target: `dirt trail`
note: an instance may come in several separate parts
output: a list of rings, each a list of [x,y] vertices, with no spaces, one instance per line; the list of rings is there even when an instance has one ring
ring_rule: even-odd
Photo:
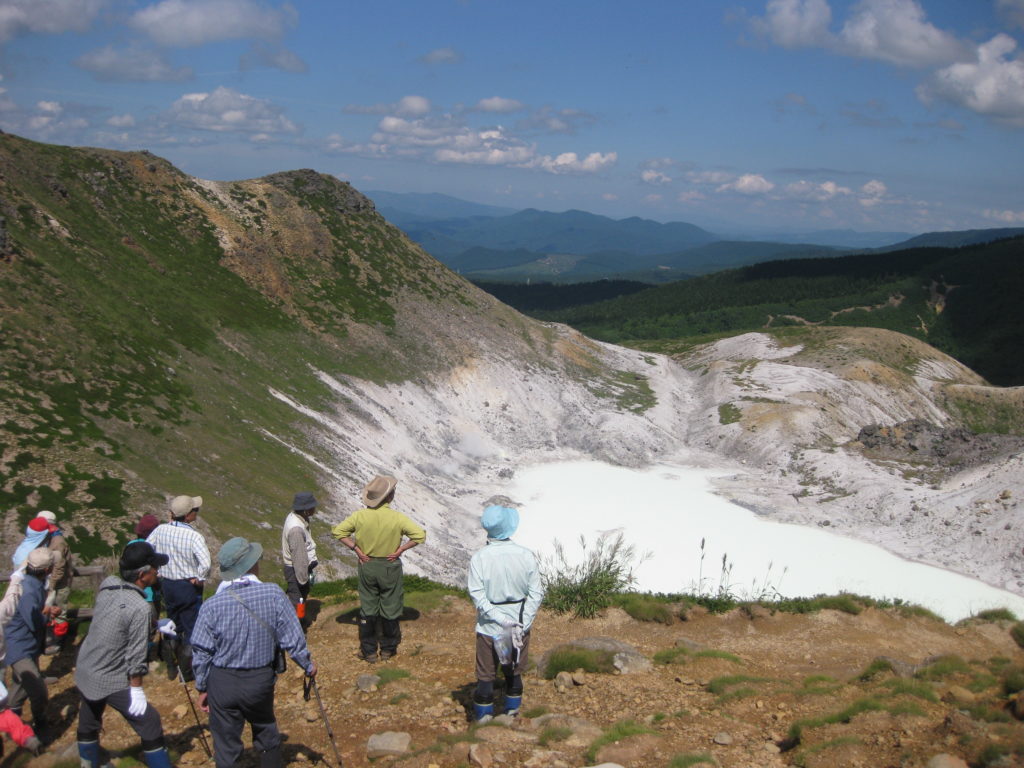
[[[420,768],[477,764],[489,756],[495,765],[587,766],[586,749],[597,733],[626,718],[648,726],[652,734],[631,737],[597,754],[626,766],[667,766],[675,754],[707,752],[724,768],[779,766],[924,766],[935,753],[948,752],[974,760],[985,746],[1024,750],[1024,723],[993,723],[963,713],[972,706],[1007,717],[993,666],[1024,663],[1024,655],[1009,636],[1006,622],[952,627],[924,617],[905,618],[872,608],[856,616],[829,610],[807,615],[773,614],[764,609],[713,616],[696,609],[689,620],[668,625],[637,622],[617,608],[594,620],[576,620],[542,611],[533,630],[533,659],[561,643],[602,635],[631,644],[648,658],[683,641],[712,653],[626,675],[587,674],[584,683],[562,693],[534,673],[527,675],[523,712],[536,715],[540,709],[589,721],[593,728],[574,722],[545,746],[537,744],[544,727],[539,720],[522,717],[511,727],[479,728],[474,737],[487,748],[475,747],[476,763],[470,763],[467,707],[473,684],[472,607],[464,600],[448,597],[440,609],[405,620],[399,657],[374,667],[355,659],[356,635],[350,605],[322,606],[308,637],[321,671],[319,685],[347,767],[372,765],[365,752],[368,736],[389,730],[411,734],[411,752],[395,760],[398,765]],[[279,680],[276,699],[288,765],[333,764],[332,752],[314,702],[303,702],[301,674],[293,667]],[[206,762],[182,688],[155,669],[146,685],[152,702],[160,709],[171,748],[181,753],[180,766]],[[879,655],[912,665],[950,653],[965,661],[964,670],[932,681],[903,679],[887,672],[866,683],[855,679]],[[846,723],[807,728],[800,744],[787,751],[785,740],[792,724],[803,719],[833,714],[864,698],[876,702]],[[114,752],[135,747],[137,739],[115,712],[106,715],[103,745]],[[50,693],[58,708],[74,701],[68,655],[55,659],[49,674],[60,676]],[[33,768],[51,767],[62,753],[70,758],[74,748],[74,721],[72,715],[62,720],[62,734],[48,755],[31,762]],[[366,694],[355,689],[358,676],[382,671],[401,676]],[[716,694],[708,684],[727,676],[741,676]],[[975,701],[948,703],[954,684]],[[257,766],[255,755],[249,750],[241,765]]]

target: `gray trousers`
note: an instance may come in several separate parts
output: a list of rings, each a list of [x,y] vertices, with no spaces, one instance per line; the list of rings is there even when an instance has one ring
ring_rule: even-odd
[[[268,667],[245,670],[211,667],[207,683],[210,728],[214,743],[214,758],[217,768],[230,768],[237,763],[243,751],[242,732],[246,721],[251,725],[254,746],[260,753],[260,768],[279,768],[282,764],[280,747],[282,739],[274,716],[274,687],[277,675]]]
[[[46,708],[48,701],[48,693],[45,681],[37,665],[36,661],[27,657],[18,660],[11,665],[12,677],[12,684],[9,689],[8,702],[9,707],[19,713],[26,698],[30,701],[34,720],[38,725],[46,721]]]

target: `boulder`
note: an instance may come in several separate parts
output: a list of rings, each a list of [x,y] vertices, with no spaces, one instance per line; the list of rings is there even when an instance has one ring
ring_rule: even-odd
[[[409,750],[411,742],[411,737],[410,733],[387,731],[371,735],[367,743],[367,759],[373,759],[386,756],[394,756],[406,754]]]

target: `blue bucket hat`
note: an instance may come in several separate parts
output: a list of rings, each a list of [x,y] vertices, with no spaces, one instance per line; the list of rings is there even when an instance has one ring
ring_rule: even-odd
[[[481,525],[486,530],[489,537],[495,539],[508,539],[515,533],[519,523],[519,514],[516,509],[497,505],[490,505],[484,509],[481,519]]]

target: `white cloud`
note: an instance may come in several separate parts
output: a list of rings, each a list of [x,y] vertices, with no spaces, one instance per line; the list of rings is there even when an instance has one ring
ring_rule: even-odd
[[[819,202],[829,201],[838,196],[852,195],[852,190],[831,181],[816,183],[804,180],[800,180],[786,186],[783,190],[785,196],[795,199]]]
[[[641,180],[646,183],[656,185],[672,183],[672,178],[660,171],[653,169],[648,169],[641,172]]]
[[[662,194],[652,193],[644,196],[643,201],[649,204],[653,204],[661,202],[663,198]]]
[[[297,133],[300,129],[283,115],[283,109],[266,100],[253,97],[222,86],[212,92],[185,94],[174,103],[169,112],[169,118],[175,124],[190,128],[221,132],[235,131],[257,133]]]
[[[611,202],[617,201],[620,197],[616,194],[607,192],[601,195],[601,198],[606,201]]]
[[[986,218],[1008,224],[1024,224],[1024,211],[987,209],[982,213]]]
[[[63,108],[59,102],[51,101],[39,101],[36,106],[39,111],[45,114],[58,115],[63,111]]]
[[[1024,28],[1024,0],[997,0],[997,8],[1001,15],[1008,21],[1010,25]]]
[[[130,25],[161,45],[172,47],[191,47],[222,40],[253,38],[267,40],[279,39],[297,20],[297,12],[289,3],[277,9],[256,0],[162,0],[136,12],[129,21]]]
[[[402,98],[395,107],[396,114],[404,116],[420,116],[428,114],[431,109],[431,102],[426,98],[421,96],[411,95]]]
[[[753,27],[760,34],[769,38],[778,45],[787,48],[827,46],[832,38],[828,27],[831,22],[831,10],[826,0],[770,0],[767,5],[764,18],[758,17],[752,20]]]
[[[109,126],[116,128],[123,128],[134,127],[136,123],[135,118],[130,114],[124,114],[111,116],[106,122]]]
[[[929,22],[918,0],[859,0],[837,34],[831,33],[832,11],[827,0],[771,0],[767,3],[764,16],[752,18],[750,24],[756,33],[785,48],[819,47],[853,57],[884,61],[899,66],[916,68],[947,65],[968,56],[968,50],[954,35],[939,29]]]
[[[591,153],[581,158],[574,152],[565,152],[554,157],[544,156],[536,158],[528,164],[528,167],[536,167],[554,174],[583,174],[599,172],[617,163],[617,152],[601,153]]]
[[[398,115],[408,117],[416,117],[425,115],[431,111],[431,103],[427,98],[415,95],[410,95],[404,97],[396,103],[383,103],[368,105],[362,105],[350,104],[345,106],[342,111],[347,113],[356,114]]]
[[[258,42],[253,44],[249,51],[241,57],[240,64],[241,68],[245,70],[254,69],[260,67],[272,68],[291,73],[304,73],[308,71],[308,66],[304,60],[292,51],[278,45],[270,45],[264,42]]]
[[[444,48],[435,49],[420,57],[420,61],[428,64],[449,63],[458,63],[462,58],[461,54],[455,49],[451,47],[442,47]]]
[[[941,99],[1002,122],[1024,128],[1024,61],[1020,56],[1009,58],[1017,47],[1016,41],[1007,35],[999,34],[977,48],[977,61],[970,63],[957,63],[936,72],[930,80],[918,88],[918,96],[927,102],[936,99]]]
[[[882,203],[888,197],[888,190],[886,185],[881,180],[873,179],[865,183],[860,189],[861,196],[858,201],[863,208],[872,208]]]
[[[68,31],[85,32],[100,11],[108,4],[109,0],[3,0],[0,4],[0,43],[5,42],[21,34],[29,33],[46,34],[58,34]]]
[[[695,190],[688,190],[679,193],[677,199],[679,202],[684,203],[707,200],[705,195],[699,191]]]
[[[126,50],[119,51],[109,45],[102,48],[87,52],[74,61],[75,66],[93,73],[98,80],[115,82],[168,82],[188,80],[193,77],[193,70],[188,67],[175,68],[166,61],[162,55],[155,51],[134,46]]]
[[[839,50],[852,56],[885,61],[899,66],[918,67],[945,65],[963,58],[968,54],[965,47],[952,35],[937,28],[926,20],[924,10],[916,0],[861,0],[839,34]]]
[[[517,100],[495,96],[493,97],[482,99],[476,104],[476,109],[486,112],[505,113],[509,113],[519,111],[525,108],[525,105]]]
[[[775,188],[774,184],[758,174],[744,174],[733,181],[719,186],[716,191],[719,192],[734,192],[746,195],[760,195],[769,192]]]

